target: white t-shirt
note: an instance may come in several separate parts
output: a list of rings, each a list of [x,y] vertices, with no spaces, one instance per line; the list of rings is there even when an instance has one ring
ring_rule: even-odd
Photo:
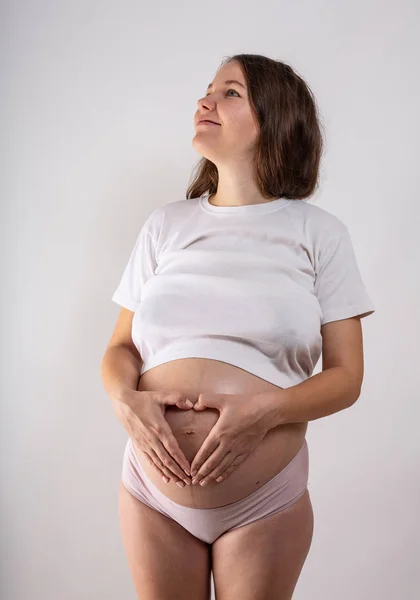
[[[362,281],[348,229],[340,219],[322,208],[304,201],[283,198],[258,204],[237,206],[214,206],[208,202],[209,193],[198,198],[178,200],[154,209],[141,228],[119,284],[112,297],[113,301],[134,312],[131,335],[143,361],[141,374],[160,364],[182,358],[199,357],[230,363],[283,388],[295,385],[310,377],[321,355],[322,348],[321,325],[332,321],[371,314],[376,310]]]

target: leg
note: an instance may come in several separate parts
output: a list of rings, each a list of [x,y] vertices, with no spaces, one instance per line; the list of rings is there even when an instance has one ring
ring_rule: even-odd
[[[227,532],[221,536],[213,543],[212,550],[213,574],[216,600],[290,600],[307,556],[311,544],[313,532],[313,515],[312,506],[308,490],[306,490],[303,496],[291,506],[271,516],[257,520],[249,524]]]
[[[175,521],[156,511],[133,496],[120,481],[118,509],[124,546],[138,599],[147,600],[183,600],[190,598],[196,600],[210,600],[211,584],[211,561],[210,546],[192,535]]]

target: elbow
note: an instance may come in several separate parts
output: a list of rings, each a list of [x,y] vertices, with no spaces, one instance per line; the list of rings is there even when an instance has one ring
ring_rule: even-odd
[[[353,373],[348,371],[347,386],[347,391],[346,395],[347,399],[347,407],[353,406],[361,395],[362,379]]]
[[[348,396],[348,408],[349,408],[355,404],[359,398],[361,393],[361,388],[359,385],[356,389],[352,389]]]

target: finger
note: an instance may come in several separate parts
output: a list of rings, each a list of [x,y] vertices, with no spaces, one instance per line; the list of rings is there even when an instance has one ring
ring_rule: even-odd
[[[185,474],[189,475],[190,471],[190,465],[178,443],[178,442],[174,435],[170,426],[165,420],[159,432],[155,432],[155,436],[157,433],[157,438],[165,450],[172,464],[167,464],[171,469],[173,465],[177,470],[181,469]]]
[[[155,457],[155,462],[145,451],[144,453],[145,457],[148,463],[163,477],[166,482],[169,482],[170,478],[165,472],[165,470],[161,468],[160,463],[158,459],[156,454],[154,452],[153,454]]]
[[[223,446],[219,445],[217,449],[213,452],[209,458],[200,468],[197,473],[194,477],[194,479],[199,481],[211,474],[225,459],[229,460],[229,455],[231,455],[231,451],[227,452],[226,451]]]
[[[243,462],[243,461],[246,457],[246,456],[241,455],[234,460],[224,472],[220,473],[218,477],[216,477],[216,481],[219,482],[226,479],[232,472],[234,472],[238,465]]]
[[[148,436],[149,452],[151,457],[155,464],[156,468],[160,470],[170,479],[183,480],[186,484],[190,484],[190,481],[177,464],[167,452],[160,439],[164,435],[161,427],[158,431],[154,432],[150,431]]]
[[[152,464],[154,460],[154,465],[157,470],[165,477],[169,480],[175,480],[175,484],[182,481],[187,485],[191,485],[191,483],[185,474],[180,477],[176,476],[173,471],[168,468],[161,460],[156,452],[152,449],[150,449],[151,454],[152,458]]]
[[[174,405],[178,408],[185,410],[189,410],[193,409],[194,405],[189,399],[185,399],[180,401],[179,401]]]
[[[249,454],[243,454],[237,456],[233,461],[229,461],[230,464],[224,470],[221,463],[220,468],[216,469],[205,478],[202,482],[208,482],[214,479],[218,483],[224,480],[236,469],[238,465],[242,463]]]
[[[151,464],[163,475],[170,479],[170,478],[174,478],[174,473],[167,468],[161,461],[159,457],[155,451],[151,448],[150,447],[150,452]]]
[[[201,480],[198,480],[198,483],[208,483],[215,480],[229,468],[232,463],[232,453],[228,452],[225,456],[220,462],[220,463],[216,466],[206,475]],[[197,476],[193,479],[197,479],[198,475]]]
[[[180,479],[185,478],[186,474],[180,464],[187,462],[188,463],[179,446],[175,438],[171,439],[167,438],[162,440],[156,439],[154,446],[155,451],[164,466]]]
[[[197,474],[202,467],[204,463],[219,446],[220,445],[220,441],[210,435],[204,440],[204,441],[197,454],[194,458],[191,467],[191,475],[193,476],[194,470]]]
[[[172,479],[174,479],[174,473],[164,466],[156,453],[150,445],[148,453],[140,448],[134,440],[134,445],[137,454],[141,453],[152,467],[156,471],[163,477],[164,477],[167,483]],[[183,482],[186,482],[185,478]]]
[[[234,469],[230,471],[226,471],[218,476],[215,481],[218,483],[222,483],[220,482],[225,481],[234,470]]]

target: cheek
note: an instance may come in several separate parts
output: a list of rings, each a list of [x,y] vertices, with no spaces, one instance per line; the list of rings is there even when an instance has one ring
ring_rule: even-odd
[[[258,135],[258,128],[251,115],[239,110],[237,115],[232,117],[231,125],[228,129],[233,132],[233,136],[241,145],[246,146],[254,143]]]

